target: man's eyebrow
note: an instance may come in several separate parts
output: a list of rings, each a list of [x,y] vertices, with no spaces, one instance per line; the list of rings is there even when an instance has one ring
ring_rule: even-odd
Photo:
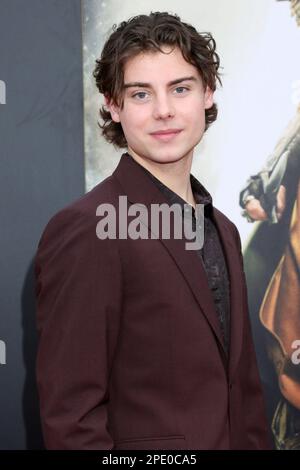
[[[144,82],[131,82],[129,83],[125,83],[123,86],[124,90],[125,89],[132,87],[137,87],[152,88],[152,86],[150,83]],[[167,86],[175,85],[184,81],[197,81],[197,78],[194,76],[187,76],[189,77],[184,77],[173,80],[167,83]]]

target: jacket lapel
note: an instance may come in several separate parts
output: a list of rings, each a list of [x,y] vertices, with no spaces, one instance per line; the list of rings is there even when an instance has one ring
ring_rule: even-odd
[[[230,282],[230,337],[229,360],[229,375],[232,377],[236,368],[239,358],[241,352],[243,327],[243,315],[244,301],[243,297],[244,293],[244,289],[243,282],[244,282],[243,269],[240,261],[238,248],[234,238],[234,234],[225,218],[215,207],[213,211],[213,216],[220,235],[220,239],[222,243],[227,265]]]
[[[200,258],[194,250],[187,250],[184,244],[190,240],[184,238],[180,239],[171,238],[167,239],[162,238],[154,229],[150,220],[142,221],[155,235],[168,251],[184,277],[209,324],[222,350],[223,360],[226,355],[221,331],[211,291],[209,287],[206,274]],[[236,355],[240,349],[241,331],[241,287],[241,276],[236,272],[236,268],[239,264],[237,249],[233,241],[233,235],[223,220],[223,216],[218,214],[218,210],[214,208],[213,212],[215,221],[221,238],[228,266],[231,284],[235,288],[231,290],[231,333],[230,356],[230,369],[233,369],[236,363]],[[157,188],[139,165],[126,158],[126,153],[121,156],[120,161],[113,174],[117,179],[124,193],[128,198],[129,202],[146,205],[149,215],[151,212],[151,204],[159,204],[168,203],[163,193]]]

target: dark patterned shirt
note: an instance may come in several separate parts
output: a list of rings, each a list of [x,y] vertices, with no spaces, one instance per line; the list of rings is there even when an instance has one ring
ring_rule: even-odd
[[[224,342],[225,349],[228,355],[229,350],[230,336],[230,288],[228,272],[225,258],[221,242],[217,228],[213,220],[212,213],[212,197],[200,182],[190,173],[191,185],[195,200],[197,204],[204,204],[204,242],[202,248],[196,251],[201,260],[207,276],[209,286],[212,292],[216,310],[219,319]],[[141,166],[160,190],[164,193],[168,200],[170,205],[176,203],[181,205],[183,209],[192,213],[192,226],[194,233],[196,229],[196,224],[195,209],[177,194],[165,185],[149,171],[141,165],[128,153],[126,154],[137,164]]]

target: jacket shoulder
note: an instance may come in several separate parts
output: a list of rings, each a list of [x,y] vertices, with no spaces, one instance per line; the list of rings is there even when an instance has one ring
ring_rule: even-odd
[[[229,217],[225,215],[222,211],[218,209],[214,206],[214,210],[215,216],[219,218],[222,221],[229,227],[233,230],[235,231],[239,231],[238,230],[236,226]]]
[[[92,189],[69,204],[63,207],[53,215],[51,216],[43,230],[38,245],[39,247],[43,240],[50,238],[57,233],[63,234],[65,230],[76,229],[80,226],[82,231],[87,232],[92,226],[94,227],[97,221],[96,211],[98,206],[101,204],[106,203],[114,204],[118,198],[120,190],[116,178],[112,175],[110,175]]]
[[[62,212],[69,211],[73,211],[88,214],[95,214],[96,208],[100,203],[113,203],[118,196],[119,192],[118,184],[116,179],[112,174],[98,184],[92,189],[71,203],[61,209],[56,215]]]
[[[83,216],[95,216],[96,212],[97,206],[102,203],[113,203],[118,196],[119,192],[118,184],[116,180],[113,175],[110,175],[101,182],[96,185],[96,186],[86,193],[62,208],[53,215],[49,220],[48,224],[55,220],[66,217],[68,214],[72,214],[76,213]]]
[[[240,251],[241,251],[241,240],[238,228],[237,227],[229,218],[228,216],[227,216],[221,211],[215,207],[214,206],[214,211],[215,217],[217,217],[226,225],[228,229],[233,235],[236,241]]]

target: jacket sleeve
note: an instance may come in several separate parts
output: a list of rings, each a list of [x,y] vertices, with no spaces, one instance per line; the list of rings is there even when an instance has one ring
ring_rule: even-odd
[[[243,259],[241,241],[238,230],[234,225],[235,231],[235,235],[239,252],[241,264],[243,270],[245,299],[244,317],[243,342],[242,362],[243,364],[243,382],[242,386],[244,396],[246,397],[244,401],[243,414],[246,427],[247,436],[250,444],[251,449],[264,450],[272,449],[269,425],[267,420],[265,400],[261,383],[252,334],[252,329],[249,314],[247,287]]]
[[[99,240],[96,234],[96,217],[71,208],[65,208],[54,216],[46,226],[39,243],[35,260],[37,323],[39,339],[36,369],[42,428],[46,449],[112,449],[114,444],[109,429],[107,406],[109,401],[108,384],[119,332],[122,293],[121,268],[116,239]]]

